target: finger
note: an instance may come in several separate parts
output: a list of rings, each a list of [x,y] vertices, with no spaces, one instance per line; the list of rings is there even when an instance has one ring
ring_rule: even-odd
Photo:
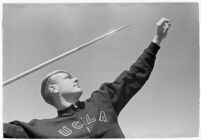
[[[171,26],[171,23],[169,22],[168,21],[167,25],[170,29]]]
[[[157,23],[158,26],[162,26],[161,25],[163,26],[165,23],[170,23],[170,20],[166,18],[161,18]]]
[[[164,28],[164,33],[167,34],[167,33],[170,28],[171,24],[168,24],[168,22]]]
[[[166,35],[166,33],[169,29],[171,25],[170,23],[166,22],[162,25],[164,26],[159,26],[163,28],[163,33],[165,33]]]
[[[163,26],[161,27],[168,25],[166,24],[171,23],[169,21],[165,20],[163,21],[162,22],[159,26]]]
[[[163,26],[164,30],[169,29],[171,26],[171,24],[169,23],[165,23]]]
[[[166,36],[169,30],[169,28],[166,28],[164,31],[165,36]]]

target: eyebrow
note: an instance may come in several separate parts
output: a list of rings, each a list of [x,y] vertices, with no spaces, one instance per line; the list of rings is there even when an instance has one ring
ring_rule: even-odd
[[[66,76],[64,77],[66,78],[72,78],[72,75],[69,73],[65,73],[68,75]]]

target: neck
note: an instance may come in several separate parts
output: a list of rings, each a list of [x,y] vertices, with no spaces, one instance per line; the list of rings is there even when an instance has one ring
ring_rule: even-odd
[[[76,103],[78,101],[70,101],[70,102],[65,100],[63,97],[61,97],[55,102],[55,106],[58,111],[62,110],[70,106],[71,105]]]

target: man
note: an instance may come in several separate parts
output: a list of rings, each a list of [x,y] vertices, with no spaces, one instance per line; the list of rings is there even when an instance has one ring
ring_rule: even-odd
[[[148,79],[151,73],[154,66],[156,55],[160,47],[159,47],[163,39],[165,38],[170,27],[170,21],[165,18],[161,18],[157,24],[156,34],[149,46],[131,67],[130,70],[126,70],[120,74],[114,82],[110,83],[106,83],[102,84],[100,88],[92,93],[91,97],[85,101],[79,101],[79,99],[82,94],[82,90],[78,84],[78,79],[73,77],[70,73],[66,71],[60,70],[55,71],[47,75],[47,76],[43,81],[41,85],[41,92],[42,96],[47,103],[54,106],[57,110],[58,114],[58,117],[51,119],[47,119],[39,120],[35,119],[27,123],[19,121],[15,121],[8,123],[4,123],[4,137],[23,138],[124,138],[123,134],[118,123],[118,116],[120,112],[127,103],[137,92],[145,83]]]

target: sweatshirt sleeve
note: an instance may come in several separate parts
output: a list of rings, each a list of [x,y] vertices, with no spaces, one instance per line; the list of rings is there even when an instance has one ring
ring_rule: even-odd
[[[114,82],[110,83],[106,83],[102,84],[100,88],[96,93],[97,93],[103,98],[109,98],[110,102],[111,102],[116,114],[118,115],[123,108],[134,95],[138,92],[148,79],[151,73],[154,66],[156,55],[160,47],[156,44],[152,42],[149,45],[140,56],[135,63],[131,65],[130,70],[126,70],[121,73],[116,79]]]
[[[28,135],[21,125],[17,123],[19,122],[16,121],[12,121],[14,122],[7,123],[3,123],[3,137],[6,138],[26,138],[30,137]]]

